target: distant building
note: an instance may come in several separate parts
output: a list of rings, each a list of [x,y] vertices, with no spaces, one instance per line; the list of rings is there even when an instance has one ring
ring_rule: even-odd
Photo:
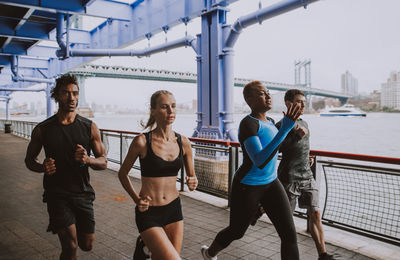
[[[381,105],[382,109],[384,107],[396,109],[400,110],[400,72],[392,72],[386,83],[382,83],[381,88]]]
[[[369,109],[380,108],[381,108],[381,92],[375,90],[369,95],[369,99],[368,104],[367,103]]]
[[[381,94],[379,91],[375,90],[372,93],[368,94],[360,95],[356,97],[352,98],[348,100],[348,103],[352,104],[357,107],[360,108],[365,111],[380,111],[381,105],[380,107],[381,99]]]
[[[358,95],[358,80],[348,71],[345,72],[345,73],[341,75],[341,89],[342,93],[347,94],[353,95],[354,96]]]

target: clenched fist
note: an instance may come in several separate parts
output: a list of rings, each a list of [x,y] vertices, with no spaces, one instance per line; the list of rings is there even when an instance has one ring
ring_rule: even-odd
[[[186,183],[190,191],[192,191],[196,189],[198,184],[198,181],[196,176],[186,176]]]
[[[43,162],[44,170],[45,174],[48,175],[53,175],[56,171],[55,160],[52,158],[45,158]]]
[[[86,150],[82,145],[78,144],[77,143],[76,149],[74,155],[74,160],[83,165],[89,164],[90,157],[88,155]]]
[[[147,211],[149,209],[150,201],[153,199],[149,196],[145,196],[143,199],[143,197],[139,197],[139,199],[137,203],[138,209],[141,212]]]
[[[308,130],[306,128],[302,127],[301,127],[298,125],[297,125],[295,130],[297,134],[300,138],[302,138],[308,134]]]

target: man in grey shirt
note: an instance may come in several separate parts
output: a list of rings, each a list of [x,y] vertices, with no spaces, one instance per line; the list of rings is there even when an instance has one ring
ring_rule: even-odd
[[[314,179],[310,166],[312,162],[309,155],[310,149],[308,124],[303,119],[299,118],[294,126],[280,146],[280,152],[282,152],[282,159],[278,168],[278,177],[285,189],[288,196],[292,212],[294,212],[296,205],[297,198],[300,208],[306,208],[309,219],[309,227],[311,235],[315,243],[319,256],[318,260],[330,260],[336,258],[332,255],[328,254],[326,250],[320,212],[318,206],[318,201],[319,197],[318,188]],[[284,99],[287,107],[293,104],[299,103],[301,107],[301,113],[303,113],[305,105],[305,96],[302,91],[295,89],[286,91]],[[281,122],[281,120],[276,125],[279,130]]]

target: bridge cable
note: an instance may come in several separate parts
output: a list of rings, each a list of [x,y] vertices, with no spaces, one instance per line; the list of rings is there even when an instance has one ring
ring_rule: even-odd
[[[165,34],[165,43],[169,42],[168,41],[167,32],[168,34],[169,26],[165,25],[167,26],[163,26],[162,28]],[[165,53],[169,52],[167,51],[169,50],[165,50]]]

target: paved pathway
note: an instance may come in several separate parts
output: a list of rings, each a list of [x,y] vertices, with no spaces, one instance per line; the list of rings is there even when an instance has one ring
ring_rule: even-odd
[[[7,134],[0,133],[0,255],[0,259],[58,259],[60,249],[57,236],[47,232],[48,218],[46,205],[41,202],[42,190],[42,175],[26,169],[24,162],[27,140]],[[134,222],[134,212],[133,203],[127,196],[119,182],[116,173],[110,170],[91,172],[91,182],[96,192],[95,208],[96,226],[96,240],[94,249],[90,252],[79,251],[79,259],[132,259],[135,242],[138,232]],[[182,252],[182,258],[191,260],[201,259],[199,248],[204,244],[210,244],[217,232],[226,226],[229,218],[229,211],[181,195],[185,220],[184,242]],[[255,227],[251,227],[242,239],[233,242],[217,259],[280,259],[279,249],[280,245],[279,239],[273,227],[269,224],[259,221]],[[317,259],[316,249],[311,238],[300,234],[298,238],[301,260]],[[328,252],[336,252],[342,255],[342,259],[372,259],[362,255],[328,244]],[[132,178],[135,188],[139,187],[139,181]]]

